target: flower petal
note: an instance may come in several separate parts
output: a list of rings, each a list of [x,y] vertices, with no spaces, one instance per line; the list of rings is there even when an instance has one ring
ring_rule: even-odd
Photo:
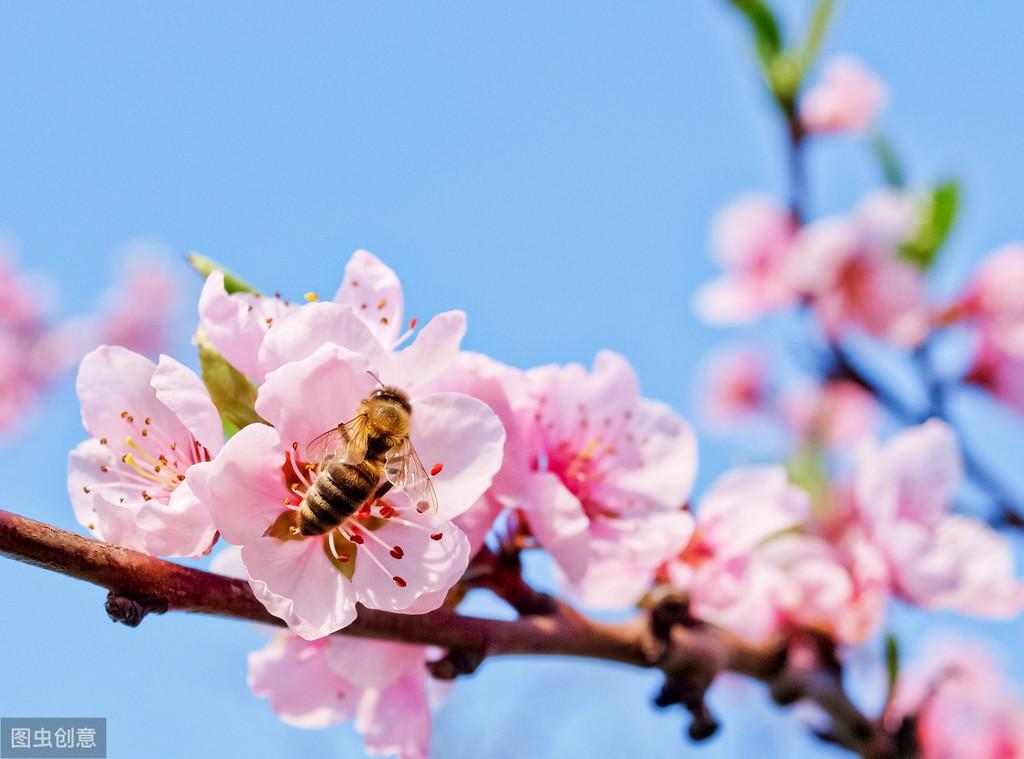
[[[489,487],[502,462],[505,430],[497,415],[482,401],[457,393],[439,393],[415,398],[410,437],[419,457],[428,473],[440,465],[441,469],[431,478],[439,503],[439,516],[450,520],[466,511]]]
[[[254,594],[272,614],[284,620],[292,631],[310,641],[330,634],[350,624],[356,617],[355,585],[338,573],[323,551],[323,538],[283,541],[273,537],[264,537],[243,546],[242,557]]]
[[[363,688],[381,688],[391,684],[408,671],[413,671],[422,678],[425,674],[425,648],[421,646],[353,637],[334,638],[325,656],[333,671],[347,680]]]
[[[169,356],[161,355],[155,372],[150,383],[156,394],[157,399],[175,414],[198,442],[213,455],[217,455],[223,444],[223,430],[220,417],[201,379],[191,370]]]
[[[198,499],[209,511],[216,527],[227,541],[236,544],[246,544],[259,538],[285,508],[284,501],[290,494],[282,473],[284,457],[277,431],[265,425],[253,424],[242,429],[226,443],[220,454],[211,462],[193,465],[186,474],[186,482]]]
[[[336,303],[318,301],[296,309],[275,322],[273,329],[269,330],[259,349],[260,368],[267,373],[276,370],[286,363],[305,359],[327,343],[332,343],[365,356],[369,367],[379,372],[388,365],[389,359],[377,338],[350,308]]]
[[[216,531],[209,512],[195,495],[186,482],[175,489],[166,503],[158,499],[151,499],[143,503],[135,517],[135,528],[144,534],[145,550],[151,554],[165,556],[200,556],[208,551],[214,539]]]
[[[395,273],[375,256],[367,251],[359,250],[354,253],[346,265],[344,278],[334,297],[334,302],[350,307],[378,338],[386,348],[392,348],[402,326],[403,306],[402,288]]]
[[[364,742],[367,752],[376,755],[396,755],[401,759],[428,759],[431,725],[428,695],[426,689],[425,676],[411,671],[385,689],[367,691],[360,704],[355,728],[364,735]]]
[[[321,728],[347,720],[353,716],[362,692],[332,671],[327,662],[327,654],[330,649],[323,641],[309,642],[293,635],[281,634],[269,642],[263,649],[250,653],[248,659],[248,685],[256,696],[268,698],[275,713],[286,723],[301,728]]]
[[[466,331],[466,315],[461,311],[448,311],[436,316],[419,331],[411,345],[395,354],[390,371],[382,377],[386,383],[408,388],[426,385],[438,377],[451,366],[457,354]]]
[[[80,365],[76,385],[80,401],[83,424],[93,438],[106,438],[115,455],[119,456],[130,451],[125,444],[126,436],[138,436],[146,418],[169,439],[185,446],[191,445],[191,435],[174,413],[157,399],[157,395],[150,383],[157,365],[141,355],[117,346],[101,346],[84,357]]]
[[[555,559],[570,582],[579,582],[585,574],[590,554],[589,521],[580,502],[564,485],[556,475],[547,472],[534,474],[531,478],[533,496],[530,503],[524,511],[531,531],[540,543]]]
[[[267,375],[266,382],[260,387],[255,406],[258,413],[275,427],[286,445],[297,443],[300,457],[304,454],[306,445],[315,437],[337,425],[353,418],[360,402],[370,394],[377,383],[367,371],[366,359],[344,348],[329,344],[324,345],[307,358],[286,364]]]

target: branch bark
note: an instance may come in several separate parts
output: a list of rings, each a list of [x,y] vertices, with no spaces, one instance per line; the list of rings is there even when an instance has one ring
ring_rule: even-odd
[[[838,735],[849,736],[846,747],[872,759],[894,758],[893,743],[879,721],[866,717],[849,701],[838,680],[813,671],[793,670],[785,665],[785,649],[779,646],[754,647],[725,631],[702,623],[671,626],[671,635],[655,635],[649,613],[620,624],[605,624],[590,619],[561,603],[554,614],[523,617],[515,621],[492,620],[440,610],[421,615],[402,615],[361,608],[356,621],[336,634],[438,646],[449,650],[478,651],[482,657],[529,654],[589,658],[663,671],[669,683],[695,678],[708,682],[721,671],[734,672],[765,682],[775,691],[784,686],[791,702],[801,697],[819,704],[832,718]],[[221,576],[94,540],[0,509],[0,555],[93,583],[109,591],[107,610],[114,620],[136,625],[148,614],[172,611],[212,615],[281,626],[283,622],[267,612],[244,581]]]

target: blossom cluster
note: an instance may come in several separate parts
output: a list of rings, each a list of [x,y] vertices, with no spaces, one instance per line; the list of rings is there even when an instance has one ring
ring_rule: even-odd
[[[137,248],[117,281],[103,296],[94,312],[61,320],[52,319],[49,312],[50,283],[21,273],[15,268],[13,254],[0,249],[0,436],[14,431],[50,385],[76,363],[88,349],[100,343],[124,346],[148,354],[156,354],[170,343],[169,321],[178,297],[176,280],[162,260]]]
[[[414,615],[457,605],[462,594],[455,591],[484,540],[514,540],[550,556],[564,592],[591,608],[626,609],[659,585],[688,595],[694,615],[755,642],[771,639],[796,628],[816,628],[843,644],[861,642],[879,628],[888,599],[988,616],[1010,616],[1024,608],[1024,587],[1014,578],[1010,547],[985,524],[949,512],[961,467],[954,434],[938,419],[905,431],[880,446],[863,447],[851,476],[815,489],[777,466],[739,468],[720,477],[691,510],[697,467],[696,434],[670,407],[642,396],[636,375],[623,356],[602,351],[589,369],[577,364],[518,369],[461,348],[467,318],[459,310],[405,323],[402,287],[395,273],[371,253],[354,253],[333,299],[292,302],[255,293],[214,268],[200,293],[197,332],[202,376],[166,354],[156,362],[123,347],[103,345],[82,360],[76,384],[88,438],[69,455],[68,491],[79,522],[103,540],[164,556],[201,557],[220,539],[231,546],[216,557],[215,569],[246,579],[259,601],[290,628],[249,658],[250,686],[289,724],[316,728],[352,719],[371,753],[395,753],[407,759],[428,754],[431,707],[445,690],[429,678],[426,663],[437,654],[421,647],[330,636],[356,620],[360,607]],[[402,391],[411,405],[409,438],[430,479],[439,508],[423,511],[400,486],[374,496],[322,535],[304,535],[293,527],[309,490],[320,487],[331,458],[311,460],[309,441],[351,419],[381,384]]]

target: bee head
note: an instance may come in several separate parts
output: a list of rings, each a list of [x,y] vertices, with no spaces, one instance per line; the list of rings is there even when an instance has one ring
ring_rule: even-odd
[[[366,411],[369,423],[379,436],[388,440],[391,446],[397,445],[408,436],[412,407],[405,393],[397,388],[383,387],[374,392],[366,401]]]

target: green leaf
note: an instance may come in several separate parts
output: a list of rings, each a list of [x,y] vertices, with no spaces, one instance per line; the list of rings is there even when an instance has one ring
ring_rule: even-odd
[[[778,22],[772,9],[764,0],[729,0],[730,4],[745,16],[751,28],[754,40],[755,49],[766,75],[770,77],[771,69],[774,59],[782,51],[782,36]]]
[[[787,464],[787,471],[790,483],[802,489],[810,495],[812,503],[819,504],[823,502],[829,493],[830,484],[823,457],[820,450],[816,446],[806,445],[791,458]]]
[[[888,632],[885,637],[885,653],[887,677],[889,692],[892,693],[899,675],[899,651],[898,642],[895,636],[892,632]]]
[[[199,336],[199,355],[202,379],[221,417],[226,437],[230,437],[236,431],[251,423],[266,423],[256,412],[254,408],[257,391],[255,386],[220,354],[204,336]]]
[[[805,36],[798,53],[800,68],[800,80],[802,81],[815,62],[828,29],[836,4],[835,0],[819,0],[815,7]]]
[[[891,144],[884,134],[876,133],[871,140],[871,147],[880,167],[886,184],[890,187],[899,189],[905,187],[905,176],[901,165]]]
[[[193,252],[186,255],[186,260],[195,270],[205,278],[214,271],[221,271],[224,275],[224,283],[225,289],[228,293],[245,292],[258,294],[257,290],[242,280],[212,259]]]
[[[937,254],[949,235],[957,216],[959,204],[959,184],[955,181],[946,181],[937,186],[925,196],[922,202],[922,214],[921,223],[917,232],[912,238],[904,243],[900,251],[901,257],[923,270],[927,270],[933,263]]]

